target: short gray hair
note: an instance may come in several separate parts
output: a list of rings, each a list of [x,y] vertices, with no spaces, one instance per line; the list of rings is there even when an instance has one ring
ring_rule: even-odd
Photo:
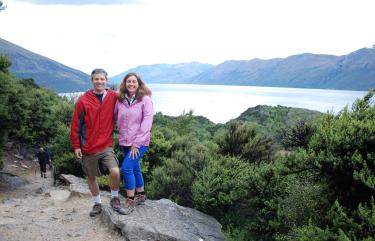
[[[102,73],[104,74],[106,79],[107,79],[108,75],[108,74],[105,70],[100,68],[98,68],[94,69],[91,73],[91,79],[92,79],[94,75]]]

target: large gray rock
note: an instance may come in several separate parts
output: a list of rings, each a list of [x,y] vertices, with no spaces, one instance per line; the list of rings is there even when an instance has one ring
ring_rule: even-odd
[[[0,171],[0,183],[2,183],[11,186],[9,187],[13,187],[18,188],[27,184],[28,184],[28,181],[25,180],[14,174],[6,172]]]
[[[132,241],[221,241],[225,240],[224,236],[221,230],[221,225],[214,218],[194,209],[180,206],[173,202],[167,199],[155,200],[146,200],[145,204],[136,206],[135,211],[128,215],[121,215],[114,211],[108,205],[102,204],[103,210],[101,217],[102,221],[111,228],[120,230],[125,240]],[[60,177],[70,184],[70,191],[76,193],[80,196],[85,195],[89,192],[85,179],[79,178],[72,175],[66,175],[62,174]],[[122,203],[126,201],[120,196]]]
[[[103,222],[112,226],[120,230],[125,239],[131,241],[187,241],[214,241],[225,240],[223,233],[221,231],[221,226],[214,218],[207,215],[194,209],[180,206],[173,202],[167,199],[162,199],[157,201],[147,200],[144,205],[136,206],[135,211],[128,215],[120,215],[115,212],[108,206],[103,206],[103,212],[101,216]]]
[[[69,184],[69,188],[72,196],[91,196],[91,194],[89,190],[87,182],[85,179],[77,177],[73,175],[67,174],[61,174],[60,177],[62,179],[67,183]]]

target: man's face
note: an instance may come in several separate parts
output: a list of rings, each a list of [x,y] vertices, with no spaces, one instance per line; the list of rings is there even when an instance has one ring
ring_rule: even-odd
[[[105,91],[106,85],[107,80],[104,73],[98,73],[93,76],[91,82],[92,80],[93,87],[95,92],[98,93],[103,93]]]

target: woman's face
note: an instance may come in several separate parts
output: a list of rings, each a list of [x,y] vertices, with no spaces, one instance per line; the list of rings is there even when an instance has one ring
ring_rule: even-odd
[[[139,86],[138,81],[136,77],[137,76],[132,76],[128,77],[125,81],[125,83],[126,89],[131,96],[135,94],[137,89],[138,89]]]

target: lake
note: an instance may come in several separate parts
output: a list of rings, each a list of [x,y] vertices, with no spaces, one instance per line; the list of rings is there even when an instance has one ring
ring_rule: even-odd
[[[368,92],[364,91],[330,90],[324,89],[311,89],[270,87],[240,86],[206,85],[177,84],[148,84],[153,93],[154,112],[161,112],[165,115],[176,116],[193,109],[194,115],[201,115],[206,117],[216,123],[224,123],[239,116],[243,112],[249,108],[258,105],[266,105],[275,106],[279,105],[291,107],[297,107],[326,112],[328,111],[336,113],[347,105],[351,106],[357,98],[361,98]]]

